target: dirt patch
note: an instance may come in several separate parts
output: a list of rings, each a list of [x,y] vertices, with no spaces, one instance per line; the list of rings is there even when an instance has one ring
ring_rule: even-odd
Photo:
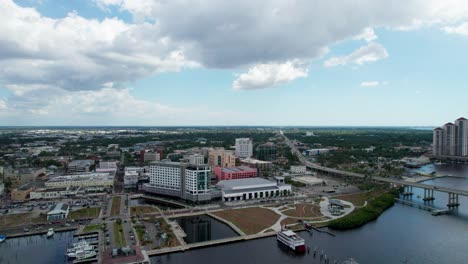
[[[140,215],[142,216],[146,214],[150,214],[157,213],[158,211],[158,209],[154,207],[148,206],[134,206],[132,207],[131,208],[131,216],[135,216]]]
[[[19,226],[26,225],[41,223],[43,223],[47,222],[47,218],[46,215],[37,213],[20,213],[22,214],[18,214],[4,215],[0,216],[0,228]]]
[[[334,197],[332,198],[351,202],[353,205],[358,206],[364,206],[365,202],[371,200],[380,195],[384,192],[382,191],[372,191],[370,192],[358,193],[354,194],[342,195]]]
[[[263,208],[255,207],[251,207],[253,208],[234,209],[217,212],[212,213],[217,216],[225,219],[229,221],[241,229],[244,233],[249,234],[255,234],[263,230],[272,226],[280,217],[278,214],[271,210]]]

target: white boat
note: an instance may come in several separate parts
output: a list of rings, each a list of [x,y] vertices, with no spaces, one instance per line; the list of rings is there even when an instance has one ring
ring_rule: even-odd
[[[290,230],[283,230],[277,233],[277,240],[283,244],[296,252],[300,253],[305,252],[305,241],[294,232]]]
[[[97,254],[94,250],[90,251],[86,251],[78,250],[80,251],[76,251],[76,258],[77,260],[81,260],[91,258],[96,256]]]
[[[53,228],[49,228],[47,234],[47,236],[48,238],[53,236],[54,234],[54,229]]]
[[[6,240],[6,236],[4,235],[0,235],[0,243],[5,241]]]
[[[76,243],[71,244],[73,245],[73,247],[77,247],[89,245],[89,243],[85,240],[84,239]]]
[[[95,250],[95,246],[89,244],[86,240],[83,240],[77,243],[74,243],[72,248],[68,248],[66,254],[69,258],[74,258],[76,257],[76,253],[82,251],[91,251]]]

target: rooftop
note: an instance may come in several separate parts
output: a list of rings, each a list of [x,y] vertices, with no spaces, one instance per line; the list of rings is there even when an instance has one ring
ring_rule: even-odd
[[[68,164],[70,165],[68,166],[90,166],[90,165],[94,164],[94,160],[74,160]]]
[[[112,180],[114,176],[107,174],[109,173],[83,173],[83,174],[63,175],[59,176],[49,179],[48,183],[49,182],[53,182],[72,181],[80,181],[93,179],[94,180]]]
[[[256,169],[245,166],[241,166],[237,167],[230,167],[222,168],[222,172],[228,173],[243,172],[254,172],[258,171]]]
[[[276,182],[271,181],[261,178],[255,177],[257,178],[249,178],[241,179],[227,180],[219,181],[217,185],[223,189],[239,189],[252,187],[250,188],[256,188],[275,185],[276,187]]]
[[[264,161],[256,159],[250,158],[245,158],[247,159],[242,159],[241,162],[249,163],[254,164],[270,164],[272,163],[268,161]]]

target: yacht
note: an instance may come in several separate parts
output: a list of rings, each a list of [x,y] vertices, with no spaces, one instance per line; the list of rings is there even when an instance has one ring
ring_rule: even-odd
[[[54,229],[53,228],[49,228],[47,234],[46,233],[47,237],[48,238],[49,238],[53,236],[54,234]]]
[[[82,260],[94,257],[98,254],[93,250],[91,251],[87,251],[79,250],[77,251],[76,252],[76,259],[78,260]]]
[[[4,235],[0,235],[0,243],[6,240],[6,236]]]
[[[277,233],[277,240],[283,244],[296,252],[301,253],[305,252],[305,241],[294,232],[290,230],[283,230]]]

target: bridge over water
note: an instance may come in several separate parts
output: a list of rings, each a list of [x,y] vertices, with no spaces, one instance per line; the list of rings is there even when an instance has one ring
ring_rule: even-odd
[[[366,179],[389,183],[393,186],[404,186],[403,196],[413,196],[412,187],[424,189],[424,195],[423,200],[426,201],[434,200],[434,191],[447,193],[449,194],[447,207],[451,208],[459,206],[459,201],[458,196],[460,195],[468,197],[468,191],[459,189],[437,186],[415,182],[411,182],[390,178],[386,178],[375,176],[371,176],[335,169],[322,166],[313,163],[305,159],[298,149],[294,145],[284,134],[281,130],[280,134],[284,137],[285,141],[291,149],[291,150],[299,159],[302,163],[312,170],[318,172],[336,176]]]

